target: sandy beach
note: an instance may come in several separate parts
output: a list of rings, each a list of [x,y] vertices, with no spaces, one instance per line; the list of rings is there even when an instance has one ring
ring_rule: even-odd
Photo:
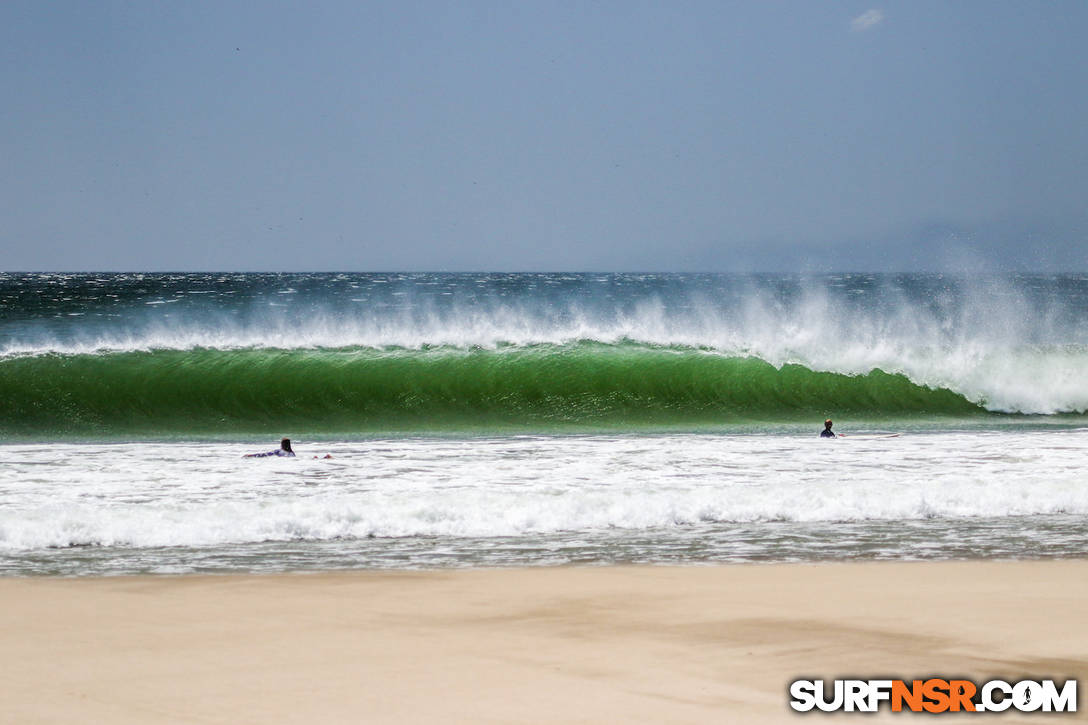
[[[795,722],[787,703],[787,683],[799,677],[956,675],[978,680],[993,677],[1088,677],[1088,636],[1083,627],[1088,588],[1088,560],[1031,562],[871,563],[697,567],[606,567],[378,573],[373,572],[255,576],[124,577],[84,579],[2,579],[5,721],[14,723],[615,722]],[[882,718],[913,718],[884,712]]]

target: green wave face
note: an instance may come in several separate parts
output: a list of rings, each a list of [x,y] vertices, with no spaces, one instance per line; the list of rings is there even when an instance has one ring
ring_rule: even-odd
[[[700,427],[763,421],[821,422],[825,415],[870,419],[987,415],[983,409],[952,391],[918,386],[903,376],[876,371],[858,376],[813,371],[797,364],[775,367],[757,358],[726,356],[698,349],[583,342],[563,345],[508,346],[495,349],[389,349],[357,348],[332,350],[204,349],[82,354],[51,354],[0,359],[0,431],[9,436],[24,434],[88,435],[307,431],[312,433],[503,429],[524,430]]]

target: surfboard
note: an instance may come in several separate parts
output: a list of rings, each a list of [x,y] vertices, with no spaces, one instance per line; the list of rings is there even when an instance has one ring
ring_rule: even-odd
[[[888,434],[837,434],[842,438],[860,439],[864,440],[869,439],[883,439],[901,437],[901,433],[890,433]]]

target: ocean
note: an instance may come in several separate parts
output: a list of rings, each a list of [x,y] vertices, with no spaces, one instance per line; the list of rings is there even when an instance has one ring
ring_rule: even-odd
[[[1088,275],[298,274],[0,274],[0,575],[82,575],[582,564],[1083,557],[1088,544]],[[289,436],[298,457],[246,459],[244,454],[271,450]],[[843,438],[819,439],[827,416]]]

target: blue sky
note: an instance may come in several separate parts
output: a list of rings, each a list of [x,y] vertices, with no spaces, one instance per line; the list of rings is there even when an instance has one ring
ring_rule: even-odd
[[[578,2],[312,2],[8,2],[0,4],[0,241],[7,270],[543,270],[718,271],[1005,269],[1088,271],[1088,2],[959,2]]]

